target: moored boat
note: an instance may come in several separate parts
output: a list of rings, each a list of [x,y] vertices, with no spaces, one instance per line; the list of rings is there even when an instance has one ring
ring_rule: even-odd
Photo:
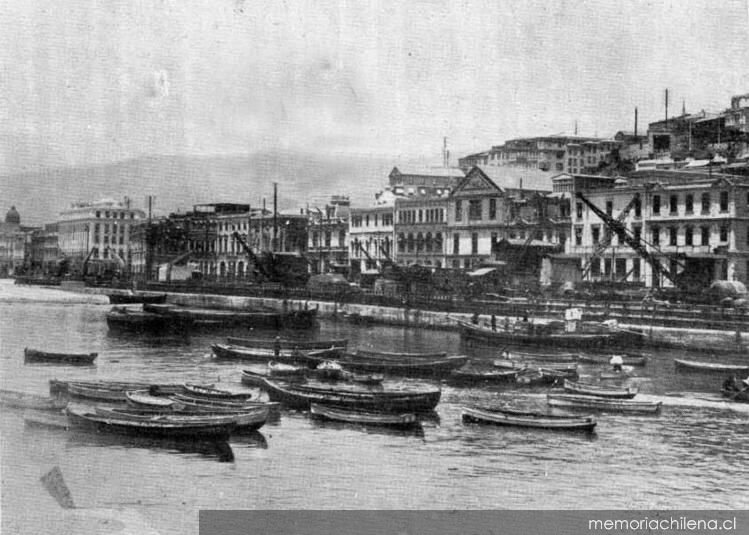
[[[364,425],[371,425],[404,428],[408,428],[421,425],[415,413],[407,413],[395,414],[344,409],[313,403],[310,406],[310,412],[312,415],[335,421]]]
[[[574,382],[569,380],[565,380],[563,386],[564,390],[571,393],[590,396],[594,396],[602,398],[610,398],[629,399],[634,398],[638,391],[637,387],[622,387],[620,388],[581,382]]]
[[[92,365],[99,354],[95,352],[89,353],[60,353],[43,351],[29,348],[24,348],[24,359],[26,363],[47,363],[71,365]]]
[[[109,329],[116,332],[152,333],[156,334],[164,332],[179,331],[187,330],[191,326],[191,322],[187,319],[183,318],[182,319],[172,318],[151,312],[124,307],[115,307],[106,314],[107,325]]]
[[[177,402],[174,400],[163,397],[151,395],[148,390],[140,390],[136,391],[125,391],[125,398],[129,405],[139,408],[146,408],[164,410],[173,410]]]
[[[251,393],[237,393],[206,386],[188,383],[183,386],[184,391],[189,395],[195,397],[212,399],[226,401],[246,401],[252,397]]]
[[[215,344],[210,347],[217,358],[226,359],[250,361],[267,363],[272,360],[283,363],[297,363],[316,364],[325,359],[336,358],[343,352],[343,348],[338,348],[318,349],[306,351],[299,351],[284,349],[277,352],[273,349],[265,348],[254,348],[239,346],[235,346],[224,344]]]
[[[352,354],[366,358],[385,359],[410,360],[413,359],[427,359],[434,360],[448,357],[447,356],[447,352],[437,351],[439,352],[419,352],[415,353],[411,352],[393,352],[379,351],[359,348],[352,352]]]
[[[151,436],[155,437],[189,439],[208,438],[219,440],[228,438],[236,427],[236,421],[227,422],[217,417],[216,419],[207,418],[195,421],[188,421],[170,417],[165,415],[159,418],[151,418],[140,420],[98,415],[95,410],[89,407],[80,405],[69,405],[65,410],[69,423],[73,426],[92,429],[98,432],[105,432],[137,436]]]
[[[518,374],[522,372],[520,369],[489,370],[473,368],[469,366],[465,366],[457,370],[453,370],[447,378],[448,383],[455,385],[464,385],[487,384],[505,383],[509,382],[514,383]]]
[[[338,363],[346,370],[362,373],[379,373],[408,376],[433,377],[440,377],[449,375],[451,371],[458,369],[468,362],[468,357],[463,355],[450,356],[436,359],[417,358],[408,360],[366,357],[354,354],[347,354],[339,359]]]
[[[721,395],[731,401],[742,402],[749,402],[749,387],[742,390],[737,390],[725,388],[721,388]]]
[[[573,363],[579,358],[579,354],[575,353],[547,353],[525,352],[510,350],[503,351],[503,356],[512,360],[529,361],[536,361],[560,363]]]
[[[695,361],[679,359],[673,359],[677,369],[686,371],[690,371],[730,373],[749,373],[749,365],[745,364],[736,364],[709,362]]]
[[[274,361],[269,361],[267,365],[268,369],[269,375],[274,376],[291,376],[293,377],[304,376],[311,371],[307,366],[297,366],[299,365],[286,364]]]
[[[257,430],[265,424],[268,418],[269,407],[259,405],[232,412],[222,411],[185,412],[181,411],[166,413],[162,411],[149,409],[115,409],[96,407],[95,411],[96,415],[112,418],[119,418],[140,421],[161,421],[194,423],[199,422],[211,422],[215,424],[235,424],[237,430]]]
[[[226,401],[205,399],[182,394],[176,394],[170,397],[181,406],[176,410],[191,412],[191,411],[206,412],[216,411],[217,412],[239,412],[260,406],[266,406],[271,410],[278,409],[279,403],[275,402],[251,401]]]
[[[16,391],[4,390],[0,390],[0,405],[22,409],[45,410],[59,410],[63,408],[67,405],[67,400],[59,397],[48,397]]]
[[[529,368],[520,372],[516,377],[516,384],[520,386],[532,387],[537,386],[550,386],[559,384],[569,376],[566,373],[553,370],[534,368]]]
[[[644,355],[621,353],[604,355],[592,354],[581,354],[578,359],[578,362],[591,364],[610,365],[612,357],[617,356],[621,357],[621,365],[632,366],[645,366],[649,357]]]
[[[613,412],[646,413],[653,414],[659,412],[663,402],[635,401],[631,399],[615,398],[605,398],[589,395],[561,394],[551,393],[547,395],[547,401],[550,406],[555,406],[569,408],[580,408],[588,410],[599,410]]]
[[[348,339],[334,339],[310,341],[306,340],[282,339],[254,339],[235,337],[228,337],[227,344],[231,346],[240,346],[254,348],[258,348],[273,349],[277,346],[281,349],[303,351],[310,350],[337,348],[346,348],[348,344]]]
[[[140,304],[144,303],[157,304],[165,303],[167,298],[167,294],[150,294],[138,292],[127,292],[123,293],[111,293],[107,295],[111,304]]]
[[[553,415],[542,413],[521,411],[505,408],[469,407],[463,407],[461,413],[462,421],[468,423],[477,423],[557,430],[593,431],[597,423],[594,417],[590,415],[581,416],[567,415]]]

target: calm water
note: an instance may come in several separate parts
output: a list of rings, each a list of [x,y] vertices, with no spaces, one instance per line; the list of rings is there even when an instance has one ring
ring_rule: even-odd
[[[601,415],[595,436],[461,424],[460,405],[506,400],[542,407],[545,390],[487,388],[459,389],[444,386],[437,418],[424,423],[423,434],[369,430],[353,426],[319,423],[303,413],[284,411],[279,419],[251,435],[231,438],[228,444],[186,444],[131,439],[24,426],[21,412],[4,410],[0,419],[3,533],[55,531],[45,511],[56,506],[39,485],[39,477],[55,465],[60,466],[77,506],[89,508],[125,507],[137,511],[161,534],[197,533],[197,509],[258,508],[364,509],[615,508],[749,508],[749,405],[725,403],[715,393],[724,377],[675,373],[672,360],[680,354],[656,354],[647,367],[636,369],[630,383],[639,385],[642,399],[664,401],[661,416]],[[171,339],[109,335],[105,320],[106,298],[16,286],[0,280],[0,374],[2,387],[46,395],[49,378],[110,379],[168,382],[203,381],[241,390],[240,365],[213,360],[209,345],[226,339],[227,332]],[[463,347],[456,333],[374,326],[356,326],[343,322],[324,321],[314,337],[349,337],[351,346],[412,350],[444,350],[489,359],[496,356],[491,349]],[[22,351],[27,346],[65,351],[99,351],[96,367],[88,368],[23,365]],[[594,375],[601,368],[582,367],[582,375]]]

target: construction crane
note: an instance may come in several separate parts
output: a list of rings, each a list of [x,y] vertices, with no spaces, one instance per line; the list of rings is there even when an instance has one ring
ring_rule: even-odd
[[[677,287],[681,287],[680,281],[675,277],[660,262],[645,246],[642,239],[633,235],[623,222],[610,216],[590,201],[580,192],[576,192],[576,197],[588,206],[606,225],[613,233],[617,235],[621,243],[625,243],[630,247],[651,266],[655,280],[664,277],[671,282]]]
[[[238,242],[245,252],[258,271],[264,276],[269,279],[273,279],[272,275],[267,269],[264,262],[261,261],[259,257],[255,254],[245,240],[243,236],[236,231],[232,233],[233,238]]]
[[[610,245],[613,238],[613,232],[611,233],[606,233],[603,239],[599,241],[599,242],[588,261],[583,268],[582,274],[582,278],[585,279],[589,273],[592,267],[594,259],[599,258]],[[639,194],[635,194],[635,195],[620,213],[615,220],[622,225],[625,219],[631,210],[639,201]]]

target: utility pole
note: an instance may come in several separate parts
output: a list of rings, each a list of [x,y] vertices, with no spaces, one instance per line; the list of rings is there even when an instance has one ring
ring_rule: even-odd
[[[274,206],[273,221],[273,234],[271,251],[276,253],[277,239],[277,234],[278,230],[277,225],[277,186],[278,186],[277,182],[273,182],[274,189],[274,193],[273,202]]]
[[[152,219],[152,214],[153,196],[149,195],[147,196],[148,206],[148,219],[145,242],[146,248],[145,255],[146,253],[145,263],[146,270],[145,279],[147,283],[151,278],[152,260],[152,248],[151,237],[152,225],[151,227]]]
[[[260,252],[262,253],[265,247],[265,224],[266,204],[266,200],[267,199],[263,198],[263,205],[261,222],[260,229]]]

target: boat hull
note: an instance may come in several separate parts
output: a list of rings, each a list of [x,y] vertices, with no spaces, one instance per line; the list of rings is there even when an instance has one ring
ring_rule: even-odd
[[[513,331],[494,330],[460,321],[461,337],[466,340],[479,342],[497,346],[546,346],[558,348],[574,348],[579,349],[630,346],[642,344],[643,337],[636,334],[621,332],[597,333],[556,333],[548,334]]]
[[[715,373],[749,373],[749,365],[742,365],[723,363],[711,363],[678,359],[674,359],[674,362],[677,369],[683,371],[689,371]]]
[[[78,354],[56,353],[46,352],[28,348],[24,349],[24,361],[27,363],[42,363],[68,365],[87,366],[92,366],[99,353]]]
[[[547,394],[547,402],[550,406],[590,410],[597,410],[611,412],[641,413],[650,414],[660,413],[662,402],[647,402],[633,401],[629,399],[608,399],[599,397],[567,394]]]
[[[551,417],[529,413],[511,413],[472,407],[463,407],[461,414],[462,420],[467,423],[474,423],[553,430],[577,431],[590,432],[594,430],[597,422],[592,416],[570,417]]]
[[[310,407],[310,413],[315,416],[328,420],[361,425],[384,426],[398,428],[410,428],[419,426],[420,423],[415,413],[392,414],[386,413],[376,413],[360,411],[345,410],[312,403]]]
[[[635,397],[638,391],[636,388],[612,388],[591,384],[575,382],[564,380],[564,390],[570,393],[578,395],[591,396],[610,399],[631,399]]]

